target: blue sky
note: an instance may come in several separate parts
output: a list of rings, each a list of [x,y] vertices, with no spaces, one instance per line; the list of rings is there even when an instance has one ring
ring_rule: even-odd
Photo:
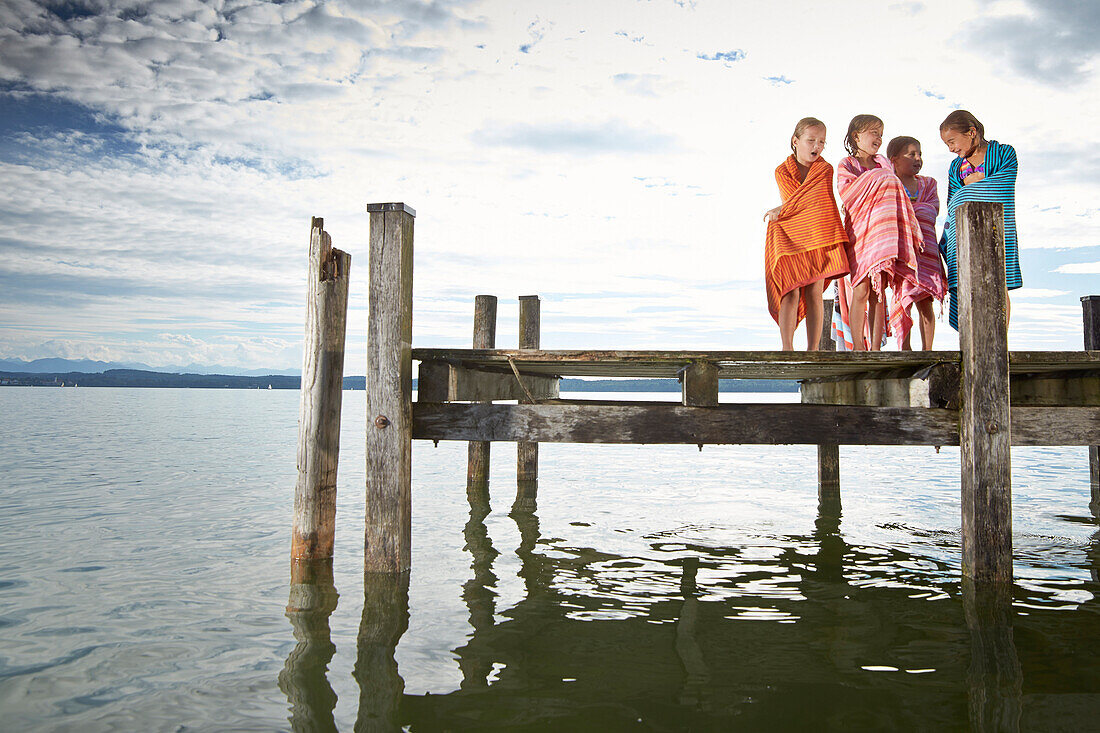
[[[943,181],[950,158],[937,136],[938,122],[953,108],[966,107],[982,118],[991,137],[1014,145],[1019,153],[1018,218],[1025,289],[1013,294],[1012,348],[1081,348],[1080,295],[1100,293],[1100,153],[1093,138],[1100,102],[1095,74],[1100,40],[1100,4],[1069,2],[711,2],[684,0],[501,2],[471,0],[200,1],[5,1],[0,17],[0,358],[68,357],[174,365],[200,363],[252,368],[294,368],[300,365],[309,217],[323,216],[336,245],[353,254],[347,373],[364,372],[368,202],[402,200],[417,208],[414,339],[417,346],[467,346],[475,293],[500,296],[499,346],[515,343],[516,296],[541,294],[544,348],[775,348],[779,335],[764,306],[762,213],[779,201],[771,171],[785,155],[795,120],[813,114],[830,125],[826,159],[839,159],[846,122],[856,113],[873,112],[886,120],[886,137],[909,134],[923,141],[927,173]],[[936,346],[954,348],[955,334],[941,321]]]

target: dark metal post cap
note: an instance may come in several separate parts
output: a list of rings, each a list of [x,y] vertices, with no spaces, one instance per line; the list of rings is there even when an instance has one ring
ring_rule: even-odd
[[[367,209],[368,213],[395,211],[402,211],[414,217],[416,216],[415,210],[410,206],[402,202],[394,202],[390,203],[371,203],[367,204]]]

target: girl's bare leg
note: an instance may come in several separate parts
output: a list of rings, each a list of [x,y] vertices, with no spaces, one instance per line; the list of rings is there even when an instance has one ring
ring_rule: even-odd
[[[919,314],[919,324],[922,346],[922,350],[932,350],[935,328],[935,317],[932,298],[926,298],[916,302],[916,307]]]
[[[806,319],[807,351],[814,351],[819,349],[823,325],[823,319],[824,315],[822,297],[824,281],[817,281],[802,288],[807,305]]]
[[[881,350],[882,339],[885,323],[885,307],[878,294],[871,288],[868,301],[868,316],[871,326],[871,344],[867,345],[869,350],[877,351]],[[880,282],[880,291],[884,292]]]
[[[1007,312],[1006,313],[1006,330],[1011,320],[1011,303],[1010,294],[1006,293]]]
[[[797,324],[797,315],[801,289],[797,288],[782,296],[779,305],[779,322],[783,351],[794,351],[793,340],[794,334]]]
[[[849,323],[852,334],[854,351],[863,351],[867,348],[865,343],[864,332],[867,315],[869,298],[872,292],[869,278],[865,278],[852,288],[852,299],[849,311]]]

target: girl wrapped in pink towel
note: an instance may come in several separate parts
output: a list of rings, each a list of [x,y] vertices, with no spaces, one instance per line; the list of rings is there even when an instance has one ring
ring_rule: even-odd
[[[935,330],[935,318],[933,301],[943,301],[947,293],[947,277],[942,263],[935,225],[940,206],[935,178],[918,175],[923,166],[921,145],[914,137],[900,136],[892,139],[887,146],[887,156],[912,205],[922,231],[923,247],[917,254],[917,282],[903,280],[895,294],[895,300],[899,313],[895,335],[902,350],[911,350],[911,331],[913,324],[911,309],[915,305],[919,315],[919,328],[922,350],[932,350]]]
[[[887,158],[878,154],[884,130],[883,120],[873,115],[861,114],[852,118],[844,144],[850,154],[837,165],[837,182],[849,241],[848,256],[851,272],[839,285],[838,309],[839,317],[834,319],[837,349],[880,350],[886,331],[886,289],[898,294],[904,283],[918,284],[917,255],[923,247],[923,234],[910,200]],[[890,311],[890,324],[896,328],[901,325],[901,311],[896,299]]]

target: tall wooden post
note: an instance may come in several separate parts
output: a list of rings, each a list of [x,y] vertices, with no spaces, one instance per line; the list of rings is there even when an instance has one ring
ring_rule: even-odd
[[[298,477],[295,489],[291,555],[294,560],[314,560],[333,557],[346,317],[351,256],[332,247],[331,238],[323,229],[323,219],[314,217],[311,224],[307,304],[303,359],[297,456]]]
[[[840,478],[839,445],[835,444],[818,445],[818,488],[819,510],[830,516],[839,516],[841,503],[840,492]],[[834,303],[833,299],[823,299],[823,315],[822,332],[819,349],[823,351],[836,351],[836,342],[832,337],[832,322]]]
[[[512,511],[533,512],[537,507],[538,453],[538,442],[517,442],[517,494]],[[537,295],[519,296],[519,349],[540,349],[540,300]]]
[[[1081,297],[1083,315],[1084,337],[1084,346],[1086,350],[1100,350],[1100,294]],[[1091,496],[1090,508],[1094,517],[1100,519],[1100,446],[1092,445],[1089,450]]]
[[[403,203],[379,203],[366,206],[370,216],[368,328],[366,383],[367,398],[365,571],[392,573],[407,571],[411,564],[411,368],[413,246],[414,210]]]
[[[957,207],[959,329],[962,375],[960,422],[962,533],[962,573],[978,582],[1012,582],[1012,529],[1010,451],[1010,414],[1007,333],[1007,295],[1005,282],[1003,205],[984,202],[970,202]]]
[[[471,501],[487,501],[485,494],[489,485],[490,445],[489,441],[471,441],[468,446],[468,460],[467,493]],[[475,301],[472,345],[474,349],[495,349],[495,337],[498,301],[496,296],[488,295],[476,295]]]

